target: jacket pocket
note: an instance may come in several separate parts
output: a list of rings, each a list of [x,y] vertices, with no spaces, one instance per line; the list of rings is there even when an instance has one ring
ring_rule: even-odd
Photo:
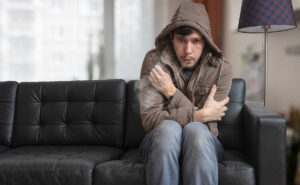
[[[208,94],[209,94],[211,87],[205,86],[197,86],[195,90],[195,95],[203,95],[201,96]]]
[[[210,87],[206,86],[197,86],[194,93],[195,101],[195,103],[198,108],[202,108],[208,96],[210,91]]]

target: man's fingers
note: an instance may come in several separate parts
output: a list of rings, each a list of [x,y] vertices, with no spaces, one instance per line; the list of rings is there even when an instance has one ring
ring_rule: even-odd
[[[156,64],[158,65],[155,65],[155,68],[154,66],[153,71],[157,71],[156,72],[158,75],[158,77],[162,76],[165,72],[164,72],[160,66],[160,65]]]
[[[157,83],[157,79],[151,75],[149,76],[149,80],[153,85],[153,83]]]
[[[224,107],[220,108],[221,113],[222,112],[226,112],[228,108],[226,106],[222,106]]]
[[[223,105],[226,105],[229,101],[229,97],[228,96],[223,100],[219,102]]]
[[[223,108],[224,113],[225,112],[229,109],[225,106],[224,108]]]
[[[160,76],[158,72],[154,67],[150,74],[152,77],[153,78],[157,80],[160,79],[161,76]],[[151,74],[152,72],[152,76]]]
[[[154,72],[153,71],[153,70],[150,72],[149,79],[151,78],[152,82],[154,80],[155,76]]]
[[[229,103],[229,99],[230,100],[228,96],[225,98],[225,104]]]
[[[160,63],[158,63],[158,64],[162,70],[164,72],[169,74],[170,76],[170,71],[164,66]]]
[[[153,81],[153,79],[150,74],[149,79],[149,80],[152,84]]]
[[[161,75],[166,75],[167,73],[170,77],[171,76],[170,72],[161,64],[160,63],[156,65],[155,68],[157,72]]]
[[[161,66],[159,65],[155,65],[155,69],[156,69],[158,73],[159,71],[159,74],[163,74],[164,72]]]
[[[216,89],[216,85],[213,85],[211,88],[210,93],[208,97],[210,99],[214,99],[214,95],[215,95],[217,87]]]

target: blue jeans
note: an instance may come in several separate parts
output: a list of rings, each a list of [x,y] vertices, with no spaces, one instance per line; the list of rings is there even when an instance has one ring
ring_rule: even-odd
[[[141,144],[139,150],[141,156],[142,162],[147,163],[146,174],[146,181],[147,185],[178,185],[180,183],[184,185],[218,185],[218,161],[222,160],[224,151],[222,145],[217,138],[213,135],[205,124],[198,122],[192,122],[188,124],[183,128],[180,124],[172,120],[165,120],[159,124],[159,125],[146,135]]]

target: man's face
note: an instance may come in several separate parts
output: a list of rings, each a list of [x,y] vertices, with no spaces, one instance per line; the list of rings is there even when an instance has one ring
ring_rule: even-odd
[[[202,36],[199,32],[194,32],[190,34],[185,36],[174,33],[174,35],[172,41],[173,47],[175,51],[178,60],[183,68],[191,68],[195,66],[202,54],[205,44],[204,38]]]

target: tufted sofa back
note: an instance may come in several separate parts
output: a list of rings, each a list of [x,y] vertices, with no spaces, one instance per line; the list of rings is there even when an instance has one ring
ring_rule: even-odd
[[[243,150],[243,142],[244,144],[242,130],[243,125],[242,118],[242,113],[245,102],[245,95],[246,85],[244,80],[236,78],[237,79],[233,79],[231,88],[228,96],[229,96],[230,100],[228,104],[227,105],[228,109],[224,117],[222,117],[222,120],[218,123],[219,135],[218,137],[225,149],[230,149]]]
[[[133,148],[138,147],[143,138],[144,138],[145,134],[144,130],[142,126],[140,114],[140,104],[139,97],[140,93],[139,88],[139,80],[132,80],[127,83],[127,95],[126,116],[126,121],[125,134],[124,147],[127,148]]]
[[[25,82],[18,85],[16,101],[16,106],[13,135],[13,146],[34,145],[91,145],[100,144],[121,147],[123,142],[125,110],[125,97],[126,83],[122,80],[105,80],[101,81],[79,81],[57,82]]]
[[[99,80],[97,81],[78,81],[56,82],[26,82],[22,83],[12,82],[0,82],[0,151],[8,147],[13,143],[13,146],[34,145],[105,145],[129,148],[133,148],[138,147],[145,134],[141,122],[139,107],[139,80],[130,81],[126,84],[125,80]],[[232,87],[229,94],[230,100],[227,113],[218,124],[219,130],[219,138],[225,149],[242,149],[243,137],[241,131],[243,126],[241,113],[245,102],[245,82],[241,79],[233,79]]]
[[[9,82],[0,82],[0,146],[8,147],[11,143],[11,138],[13,126],[15,107],[15,102],[17,87],[17,82],[7,81]],[[1,153],[1,149],[0,147],[0,151]]]

